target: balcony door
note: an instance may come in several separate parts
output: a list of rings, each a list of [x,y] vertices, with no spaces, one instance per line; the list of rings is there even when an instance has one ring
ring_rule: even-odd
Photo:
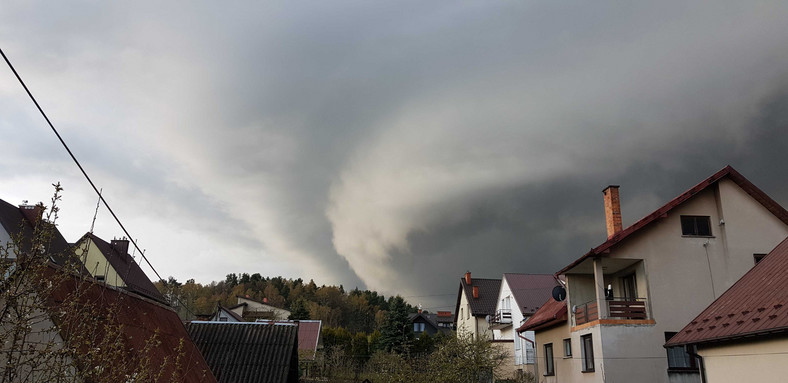
[[[624,300],[629,301],[633,301],[637,299],[636,277],[635,273],[633,273],[628,275],[621,278],[622,286],[622,291]]]

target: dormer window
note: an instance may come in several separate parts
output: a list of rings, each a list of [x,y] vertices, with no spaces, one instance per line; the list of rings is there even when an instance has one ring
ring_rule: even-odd
[[[681,221],[682,235],[687,236],[695,236],[708,237],[712,236],[711,230],[710,217],[708,216],[680,216]]]

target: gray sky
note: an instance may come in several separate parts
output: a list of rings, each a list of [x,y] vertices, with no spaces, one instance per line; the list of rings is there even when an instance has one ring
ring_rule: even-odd
[[[453,309],[459,276],[469,269],[477,276],[499,278],[503,272],[552,273],[605,239],[601,189],[611,183],[621,184],[624,223],[628,225],[729,163],[783,205],[788,204],[786,147],[788,143],[788,5],[784,2],[651,2],[644,4],[599,1],[567,4],[553,1],[449,2],[400,1],[260,2],[61,2],[9,1],[0,11],[0,44],[118,214],[162,275],[208,282],[231,272],[257,272],[401,294],[431,310]],[[59,227],[71,241],[89,229],[96,198],[5,66],[0,69],[0,198],[12,202],[48,200],[53,181],[66,187]],[[107,239],[123,234],[104,209],[100,209],[95,233]]]

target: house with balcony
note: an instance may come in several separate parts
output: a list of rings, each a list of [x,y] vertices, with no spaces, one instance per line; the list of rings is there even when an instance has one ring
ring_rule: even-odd
[[[489,324],[494,334],[496,344],[505,349],[509,358],[505,360],[502,367],[514,375],[521,374],[525,372],[534,373],[534,334],[531,330],[520,334],[515,330],[529,319],[546,300],[551,297],[551,291],[560,284],[553,274],[528,274],[506,273],[502,277],[494,314],[490,317]]]
[[[701,382],[696,360],[691,354],[672,355],[663,348],[664,343],[753,267],[757,260],[788,236],[788,212],[729,165],[627,228],[623,228],[618,186],[610,186],[603,191],[608,239],[556,273],[565,277],[567,320],[552,337],[563,337],[563,345],[541,343],[540,330],[536,332],[537,352],[545,367],[539,373],[548,377],[560,376],[560,382]],[[561,346],[565,349],[564,357],[570,359],[569,368],[559,372],[555,359]]]
[[[500,288],[501,279],[472,278],[469,270],[460,281],[460,283],[455,310],[454,326],[458,334],[467,334],[475,338],[480,338],[485,337],[490,340],[494,339],[492,331],[486,318],[495,314],[496,303]]]

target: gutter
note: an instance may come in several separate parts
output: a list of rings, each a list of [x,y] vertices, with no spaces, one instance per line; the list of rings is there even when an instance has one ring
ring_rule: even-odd
[[[701,383],[708,383],[706,376],[705,365],[703,357],[695,352],[694,352],[687,350],[687,353],[697,359],[699,363],[699,367],[701,380]]]
[[[522,336],[520,332],[516,332],[518,337],[519,337],[532,345],[534,352],[534,376],[537,381],[539,376],[538,371],[538,360],[537,349],[535,341],[532,341]],[[527,351],[526,353],[526,363],[527,361]],[[706,383],[705,381],[701,383]]]

